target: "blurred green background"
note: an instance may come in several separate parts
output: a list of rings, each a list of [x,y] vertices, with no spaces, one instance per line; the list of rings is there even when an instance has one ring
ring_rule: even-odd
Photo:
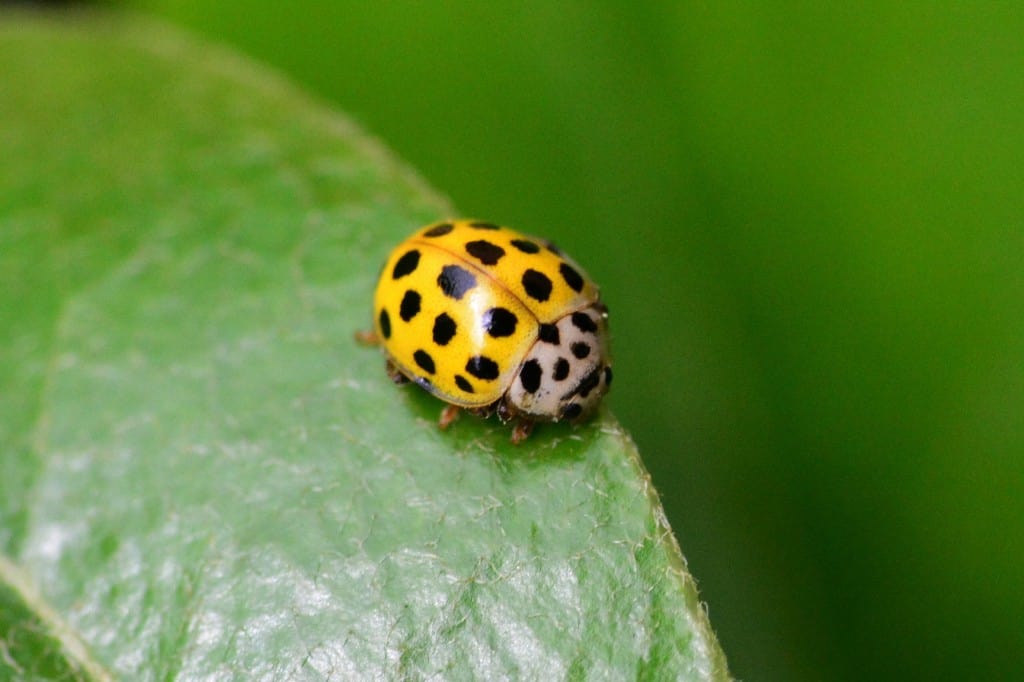
[[[1024,667],[1024,177],[1024,12],[1018,3],[866,2],[850,6],[822,3],[550,2],[343,2],[248,0],[121,0],[113,4],[159,15],[264,60],[355,118],[450,196],[462,212],[554,238],[601,282],[612,315],[617,372],[611,407],[638,441],[736,676],[747,679],[1012,678]]]

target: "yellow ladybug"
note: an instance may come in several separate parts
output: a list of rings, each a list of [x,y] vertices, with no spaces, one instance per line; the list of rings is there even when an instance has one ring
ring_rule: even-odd
[[[573,261],[549,243],[490,223],[464,220],[432,224],[411,235],[391,253],[382,271],[374,296],[374,331],[360,338],[383,345],[389,374],[397,383],[412,381],[447,403],[439,424],[445,429],[463,408],[485,417],[496,413],[503,422],[518,419],[511,441],[518,444],[529,435],[535,421],[581,421],[591,414],[610,387],[612,376],[608,344],[607,309],[600,301],[598,288]]]

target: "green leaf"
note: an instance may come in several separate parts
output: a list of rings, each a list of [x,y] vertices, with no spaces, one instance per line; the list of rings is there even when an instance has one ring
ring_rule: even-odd
[[[440,404],[416,388],[391,385],[378,352],[354,345],[353,332],[369,325],[368,303],[378,269],[390,246],[420,224],[454,213],[443,199],[344,118],[239,57],[138,19],[90,14],[63,20],[0,14],[0,63],[5,64],[0,109],[0,550],[0,677],[104,679],[358,677],[728,678],[726,664],[637,451],[608,413],[584,427],[544,426],[517,449],[499,424],[465,417],[444,434],[435,427]]]

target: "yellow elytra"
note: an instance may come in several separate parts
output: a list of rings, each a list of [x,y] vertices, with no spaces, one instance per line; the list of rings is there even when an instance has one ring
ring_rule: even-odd
[[[419,230],[395,248],[383,268],[374,298],[374,330],[395,370],[448,403],[487,414],[495,410],[504,419],[577,421],[593,411],[612,379],[607,344],[607,310],[600,301],[598,288],[579,266],[546,241],[486,222],[463,220],[432,224]]]

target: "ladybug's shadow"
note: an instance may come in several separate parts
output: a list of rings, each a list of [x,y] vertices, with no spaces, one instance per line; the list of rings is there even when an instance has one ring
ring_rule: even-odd
[[[513,423],[503,424],[495,415],[485,419],[465,412],[444,431],[437,424],[446,403],[412,385],[401,387],[405,394],[403,402],[418,420],[426,422],[422,427],[433,429],[433,438],[449,444],[452,449],[468,454],[496,456],[523,463],[549,466],[582,460],[592,441],[601,434],[594,423],[575,426],[565,423],[540,422],[535,425],[532,433],[526,440],[517,445],[511,442]]]

